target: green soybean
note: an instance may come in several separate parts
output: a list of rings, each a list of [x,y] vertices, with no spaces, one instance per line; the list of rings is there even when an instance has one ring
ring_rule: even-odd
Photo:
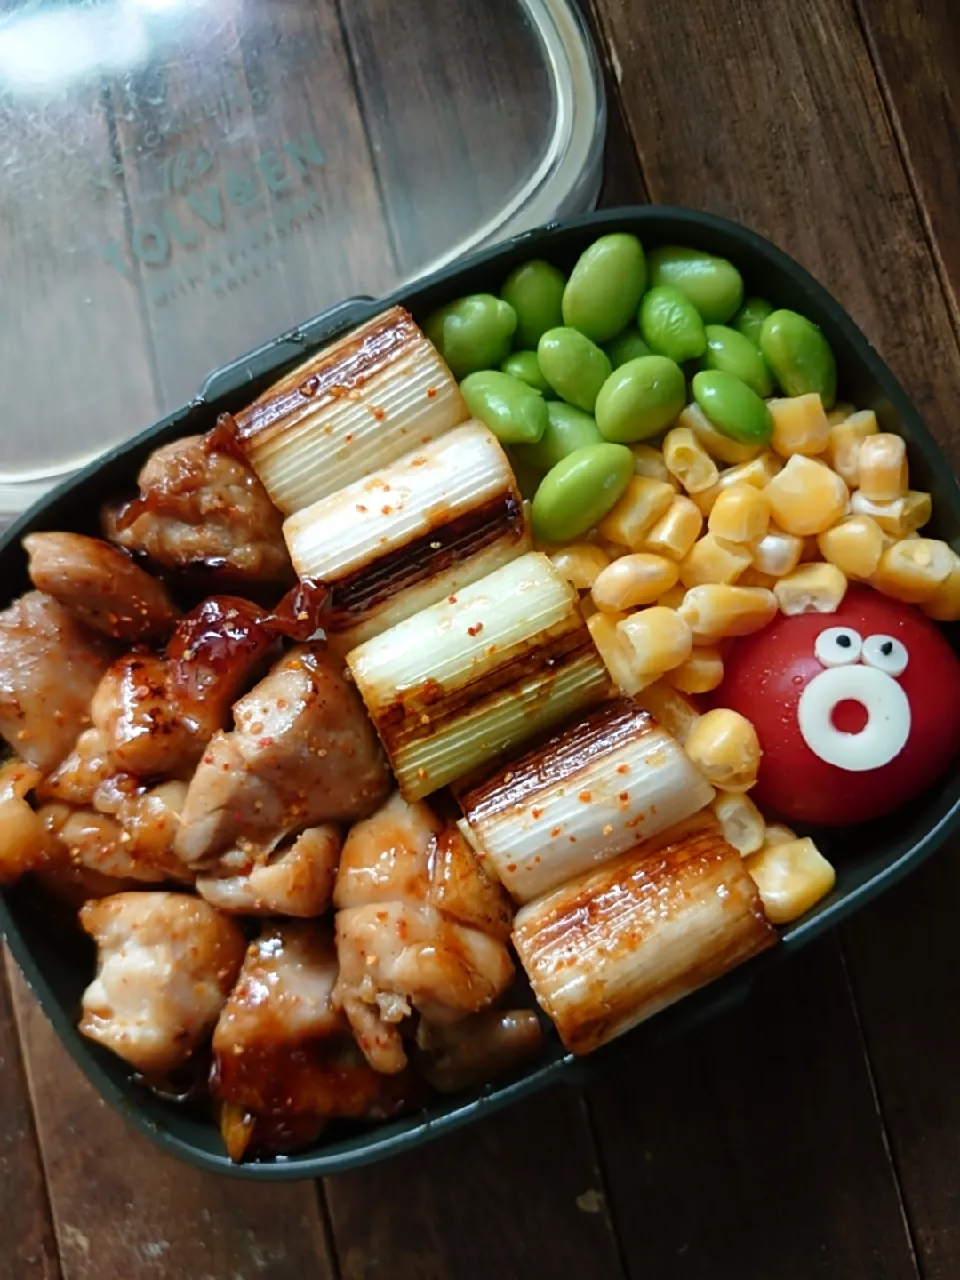
[[[632,452],[623,444],[600,443],[582,448],[568,455],[549,471],[542,481],[532,502],[532,523],[535,536],[544,542],[557,543],[579,537],[595,525],[619,500],[633,475],[634,461]]]
[[[772,305],[764,299],[759,297],[751,297],[746,300],[731,322],[732,327],[740,332],[759,348],[760,342],[760,335],[764,321],[773,311]]]
[[[653,354],[648,344],[644,341],[637,328],[632,325],[625,329],[603,347],[610,360],[614,370],[630,360]]]
[[[797,396],[814,392],[819,394],[825,409],[830,410],[835,403],[837,375],[834,354],[819,328],[806,318],[791,310],[777,310],[767,317],[761,330],[760,350],[780,386],[787,396]]]
[[[675,246],[666,246],[653,250],[648,258],[651,284],[656,285],[672,285],[682,290],[696,308],[705,323],[726,323],[742,304],[744,292],[742,277],[736,267],[728,260],[694,249]]]
[[[587,412],[592,413],[601,387],[612,371],[610,360],[600,348],[577,330],[567,327],[558,327],[545,332],[538,343],[537,354],[541,369],[548,382],[562,399]]]
[[[535,349],[542,333],[563,323],[562,302],[566,281],[562,272],[544,260],[536,259],[522,264],[509,275],[501,290],[501,296],[514,310],[517,316],[515,344],[520,349]]]
[[[507,444],[532,443],[540,439],[547,427],[547,407],[542,395],[526,384],[507,374],[494,370],[483,370],[469,375],[459,386],[471,415],[487,426],[500,441]]]
[[[520,380],[546,396],[554,394],[542,373],[535,351],[522,350],[514,352],[507,356],[500,366],[501,371]]]
[[[646,286],[647,272],[644,252],[640,242],[635,235],[616,233],[600,237],[579,258],[566,285],[562,300],[563,323],[579,331],[598,344],[613,338],[635,315]]]
[[[659,285],[650,289],[643,298],[639,314],[639,326],[642,337],[655,353],[665,356],[678,364],[702,356],[706,349],[706,336],[703,322],[697,310],[685,293],[671,285]]]
[[[666,429],[681,411],[686,401],[686,390],[683,372],[678,365],[664,356],[650,355],[627,362],[612,374],[603,385],[596,403],[596,425],[606,440],[630,444],[649,438]]]
[[[760,397],[766,398],[772,395],[773,387],[771,373],[758,349],[742,332],[721,325],[706,325],[707,349],[705,356],[706,369],[731,373],[742,380]]]
[[[547,401],[547,427],[537,443],[515,446],[514,452],[522,461],[542,474],[548,471],[569,454],[589,445],[603,443],[604,438],[601,434],[594,418],[589,414],[561,400]]]
[[[748,445],[758,445],[768,442],[772,434],[773,423],[769,410],[763,399],[743,381],[731,373],[722,371],[704,371],[695,375],[692,384],[694,398],[705,415],[717,430],[732,439]]]
[[[496,368],[509,352],[512,338],[517,326],[517,315],[508,303],[490,294],[474,294],[462,298],[434,312],[427,320],[424,327],[427,336],[438,349],[457,379],[481,369]]]

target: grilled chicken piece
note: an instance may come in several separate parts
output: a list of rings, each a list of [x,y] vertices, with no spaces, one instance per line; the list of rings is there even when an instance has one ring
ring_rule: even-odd
[[[0,767],[0,885],[13,883],[23,875],[64,865],[67,860],[63,851],[51,837],[42,819],[25,798],[42,777],[39,770],[14,758]]]
[[[178,613],[163,584],[133,562],[127,554],[103,540],[69,532],[48,532],[29,535],[22,541],[29,558],[28,573],[35,587],[53,597],[91,628],[113,638],[132,643],[157,639],[170,632]]]
[[[513,909],[509,898],[502,886],[487,875],[472,849],[456,826],[448,825],[440,834],[430,856],[429,865],[430,883],[428,901],[461,923],[472,926],[505,942],[509,938],[513,917]]]
[[[48,902],[55,906],[59,905],[69,913],[67,922],[72,929],[77,913],[86,902],[116,895],[122,892],[142,890],[142,883],[133,879],[108,876],[81,866],[69,866],[37,871],[33,877],[33,883],[39,887]]]
[[[98,973],[84,993],[80,1031],[143,1072],[164,1072],[182,1065],[217,1020],[243,962],[246,941],[238,927],[200,899],[185,894],[166,892],[122,893],[86,904],[79,913],[80,923],[98,946]]]
[[[167,666],[165,659],[150,653],[132,652],[114,663],[98,686],[91,705],[91,714],[95,728],[99,731],[115,770],[144,777],[177,774],[190,769],[204,748],[181,719],[177,706],[168,699],[166,686]]]
[[[287,584],[294,576],[282,534],[282,518],[253,472],[237,456],[212,450],[206,437],[194,436],[161,447],[148,459],[138,478],[140,496],[117,510],[109,509],[103,513],[107,536],[126,550],[146,555],[152,562],[171,570],[210,570],[237,582]]]
[[[541,1052],[543,1038],[539,1019],[531,1009],[506,1011],[489,1009],[449,1026],[438,1026],[421,1021],[416,1038],[418,1067],[430,1084],[441,1093],[452,1093],[484,1084],[499,1076],[512,1072]]]
[[[73,749],[51,773],[36,786],[36,793],[39,799],[59,801],[74,805],[92,805],[100,787],[115,777],[117,771],[109,752],[106,738],[99,729],[91,728],[82,732]]]
[[[215,872],[198,876],[196,884],[197,890],[210,903],[225,912],[252,915],[278,915],[309,918],[322,915],[331,904],[341,846],[340,834],[335,826],[325,825],[308,829],[270,855],[265,862],[255,862],[239,850],[222,858]]]
[[[443,826],[425,803],[407,803],[396,790],[381,808],[369,818],[355,824],[348,833],[341,855],[334,894],[334,904],[338,909],[392,901],[405,901],[417,905],[426,902],[430,890],[429,873],[430,857]]]
[[[55,768],[73,747],[81,731],[90,724],[90,705],[95,690],[114,654],[109,642],[87,629],[62,604],[39,592],[30,592],[0,613],[0,733],[23,760],[46,773]]]
[[[235,731],[214,736],[191,782],[175,849],[187,864],[209,863],[226,849],[240,847],[250,852],[269,852],[288,834],[305,826],[354,819],[369,813],[386,796],[389,774],[381,748],[358,695],[320,650],[302,645],[280,660],[263,680],[234,706]]]

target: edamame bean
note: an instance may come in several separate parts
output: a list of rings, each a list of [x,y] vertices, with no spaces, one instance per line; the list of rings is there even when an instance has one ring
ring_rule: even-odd
[[[764,321],[773,311],[772,305],[764,299],[759,297],[751,297],[746,300],[731,322],[732,327],[740,332],[759,348],[760,342],[760,334]]]
[[[635,326],[631,325],[611,341],[605,344],[603,348],[611,361],[614,371],[629,360],[653,354],[650,348],[644,340]]]
[[[743,300],[743,281],[737,268],[727,260],[695,249],[675,246],[665,246],[652,251],[649,257],[650,282],[654,285],[672,285],[682,290],[694,305],[705,323],[725,323],[735,314]]]
[[[542,371],[548,382],[563,400],[587,412],[592,413],[601,387],[613,370],[609,359],[599,347],[577,330],[567,327],[557,327],[543,333],[537,348],[538,360]]]
[[[627,362],[612,374],[603,385],[596,402],[596,420],[598,429],[606,440],[630,444],[646,439],[666,429],[683,408],[686,401],[685,377],[678,365],[664,356],[650,355]]]
[[[732,373],[721,371],[706,371],[695,374],[692,384],[694,398],[707,418],[719,432],[743,444],[760,445],[768,442],[772,434],[772,419],[768,407],[756,392]]]
[[[644,252],[639,240],[633,235],[616,233],[600,237],[579,258],[566,285],[562,300],[563,323],[579,331],[598,344],[613,338],[635,315],[646,286],[647,273]]]
[[[728,372],[739,378],[763,399],[772,395],[773,387],[771,374],[758,348],[742,333],[722,325],[706,325],[707,349],[705,356],[706,369]]]
[[[650,289],[643,298],[639,314],[639,326],[642,337],[655,353],[665,356],[678,364],[702,356],[706,349],[706,336],[704,326],[698,311],[685,293],[671,285],[660,285]]]
[[[532,521],[535,537],[544,542],[557,543],[579,537],[595,525],[617,502],[625,490],[633,473],[633,454],[625,445],[602,443],[581,448],[570,454],[550,470],[541,482],[532,503]]]
[[[760,338],[760,350],[781,388],[790,397],[813,393],[819,394],[825,410],[830,410],[835,403],[837,374],[833,352],[820,330],[809,320],[794,311],[783,309],[774,312],[764,321]]]
[[[500,365],[501,371],[520,380],[546,396],[551,396],[555,394],[544,377],[539,365],[536,353],[532,351],[525,350],[512,352]]]
[[[508,303],[490,294],[474,294],[462,298],[436,311],[427,320],[423,330],[438,349],[453,373],[459,379],[479,369],[496,368],[508,353],[517,324],[517,315]]]
[[[469,375],[459,386],[471,415],[486,425],[501,442],[509,444],[536,442],[542,437],[547,425],[547,406],[542,396],[530,386],[507,374],[494,370],[482,370]]]
[[[501,290],[501,296],[514,310],[517,316],[515,344],[520,349],[535,349],[540,338],[545,331],[563,324],[562,301],[566,280],[562,272],[545,260],[531,260],[517,268],[509,275]]]
[[[561,400],[547,401],[547,426],[539,441],[532,444],[515,446],[514,452],[525,462],[542,474],[548,471],[570,453],[589,445],[603,443],[604,438],[601,434],[594,418],[589,414]]]

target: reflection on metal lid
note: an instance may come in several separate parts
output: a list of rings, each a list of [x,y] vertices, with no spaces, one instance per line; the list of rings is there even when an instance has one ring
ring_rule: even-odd
[[[483,5],[427,0],[402,5],[382,0],[9,0],[0,19],[0,130],[3,142],[0,254],[6,302],[0,366],[6,413],[0,438],[0,512],[17,512],[71,470],[194,395],[205,373],[353,293],[378,293],[486,243],[593,204],[598,190],[604,122],[603,91],[592,49],[573,0],[486,0]]]

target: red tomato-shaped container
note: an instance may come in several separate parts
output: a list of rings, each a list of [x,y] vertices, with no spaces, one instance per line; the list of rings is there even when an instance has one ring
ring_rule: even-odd
[[[736,709],[754,723],[763,753],[758,780],[750,795],[765,812],[791,822],[819,825],[847,825],[882,816],[905,804],[943,774],[960,749],[960,662],[938,627],[914,607],[889,599],[868,587],[852,586],[834,614],[813,613],[779,618],[762,631],[733,643],[725,662],[725,679],[710,698],[711,705]]]

